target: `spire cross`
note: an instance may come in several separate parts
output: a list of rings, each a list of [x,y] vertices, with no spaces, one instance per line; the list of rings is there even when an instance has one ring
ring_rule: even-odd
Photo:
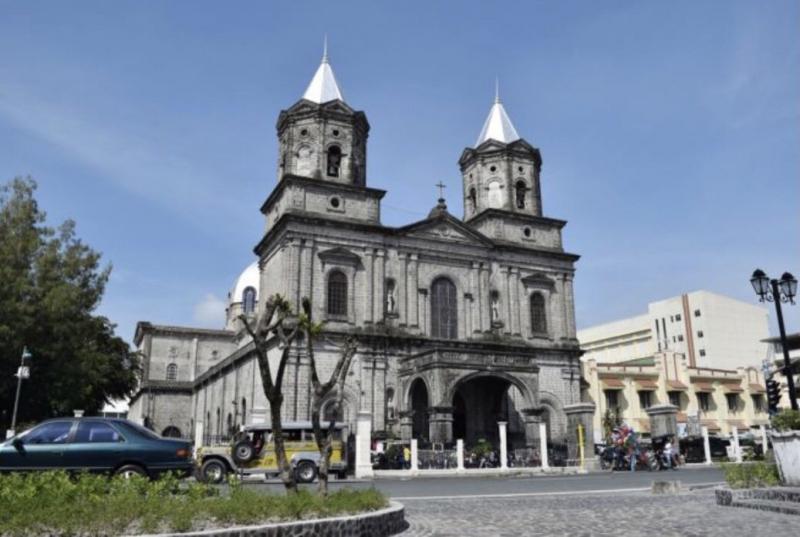
[[[500,103],[499,84],[499,77],[496,77],[495,92],[495,103]]]
[[[439,199],[442,200],[443,198],[443,190],[447,187],[440,181],[435,185],[439,190]]]
[[[328,33],[324,34],[323,53],[323,57],[322,62],[326,64],[329,60],[328,55],[328,43],[327,34]]]

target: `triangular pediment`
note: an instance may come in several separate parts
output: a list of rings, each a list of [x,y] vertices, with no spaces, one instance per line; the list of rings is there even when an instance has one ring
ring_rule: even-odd
[[[405,236],[450,242],[455,242],[469,244],[478,244],[491,245],[492,241],[482,234],[470,228],[455,218],[448,214],[429,219],[401,228],[400,234]]]
[[[343,247],[336,247],[318,253],[318,257],[324,262],[328,263],[337,264],[357,266],[361,263],[361,259],[358,255]]]

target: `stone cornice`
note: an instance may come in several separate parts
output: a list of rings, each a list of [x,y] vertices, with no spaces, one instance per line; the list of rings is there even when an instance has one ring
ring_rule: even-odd
[[[260,210],[263,214],[267,214],[280,195],[288,186],[292,185],[309,186],[335,192],[348,192],[360,194],[380,200],[384,197],[387,191],[368,187],[334,182],[326,180],[300,176],[289,174],[285,174],[262,205]]]
[[[221,329],[208,329],[166,325],[159,325],[153,324],[147,321],[141,321],[137,323],[134,339],[134,345],[139,346],[144,336],[149,333],[154,334],[168,335],[172,334],[181,335],[193,335],[199,337],[206,337],[229,338],[232,340],[235,336],[235,332]]]

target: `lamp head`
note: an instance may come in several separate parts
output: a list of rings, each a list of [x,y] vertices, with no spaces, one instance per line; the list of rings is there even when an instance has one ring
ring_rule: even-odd
[[[750,280],[752,286],[756,294],[757,294],[762,301],[769,291],[769,287],[770,281],[766,274],[760,269],[756,269],[753,274]]]

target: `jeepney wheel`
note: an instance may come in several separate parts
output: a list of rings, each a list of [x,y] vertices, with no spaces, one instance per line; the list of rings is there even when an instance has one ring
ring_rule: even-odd
[[[228,473],[227,465],[222,461],[218,459],[209,459],[202,464],[201,471],[201,475],[205,483],[214,484],[219,484],[224,481]]]
[[[254,458],[255,454],[255,449],[253,443],[246,439],[245,440],[241,440],[234,445],[232,452],[232,456],[235,462],[239,464],[243,464],[248,462]]]
[[[309,461],[301,461],[297,466],[295,470],[296,476],[297,481],[301,483],[309,483],[313,482],[317,475],[317,467],[313,462]]]

